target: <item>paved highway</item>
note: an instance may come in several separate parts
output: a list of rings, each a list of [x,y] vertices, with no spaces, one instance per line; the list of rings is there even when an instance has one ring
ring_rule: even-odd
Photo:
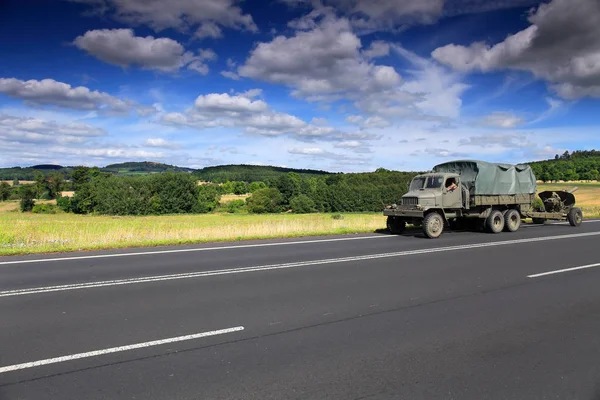
[[[417,236],[361,235],[225,244],[20,257],[0,258],[0,400],[27,399],[261,399],[600,399],[600,221],[589,221],[577,229],[564,224],[523,227],[518,233],[494,235],[470,232],[448,232],[436,241]]]

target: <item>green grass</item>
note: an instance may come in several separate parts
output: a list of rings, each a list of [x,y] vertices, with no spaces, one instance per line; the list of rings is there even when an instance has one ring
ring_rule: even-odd
[[[185,244],[220,241],[230,241],[287,237],[313,236],[370,232],[385,228],[385,217],[380,213],[344,213],[342,219],[334,219],[331,214],[309,214],[305,215],[283,214],[270,215],[220,214],[135,217],[85,216],[61,213],[53,215],[45,215],[15,212],[0,213],[0,255],[9,255],[132,247]]]

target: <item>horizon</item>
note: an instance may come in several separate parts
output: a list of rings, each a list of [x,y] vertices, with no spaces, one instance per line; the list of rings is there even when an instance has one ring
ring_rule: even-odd
[[[595,0],[509,0],[483,3],[477,0],[271,0],[179,0],[169,3],[156,0],[79,0],[31,1],[6,0],[0,7],[4,35],[0,35],[0,54],[4,55],[0,71],[0,167],[48,164],[96,166],[147,160],[192,169],[226,165],[257,165],[347,173],[378,170],[417,171],[453,159],[474,159],[511,164],[548,160],[567,151],[600,149],[600,63],[600,26],[593,17],[600,14],[600,3]]]

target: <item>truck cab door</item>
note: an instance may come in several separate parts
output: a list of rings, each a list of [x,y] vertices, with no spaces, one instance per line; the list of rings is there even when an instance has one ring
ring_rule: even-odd
[[[442,189],[442,204],[444,208],[462,208],[462,193],[460,181],[458,178],[447,178]]]

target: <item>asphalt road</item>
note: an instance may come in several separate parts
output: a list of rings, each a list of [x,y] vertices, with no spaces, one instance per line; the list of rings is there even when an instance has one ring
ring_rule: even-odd
[[[600,221],[589,221],[577,229],[566,225],[527,226],[515,233],[490,234],[452,231],[433,241],[418,236],[361,235],[225,244],[20,257],[0,258],[0,400],[27,399],[399,399],[600,399]]]

